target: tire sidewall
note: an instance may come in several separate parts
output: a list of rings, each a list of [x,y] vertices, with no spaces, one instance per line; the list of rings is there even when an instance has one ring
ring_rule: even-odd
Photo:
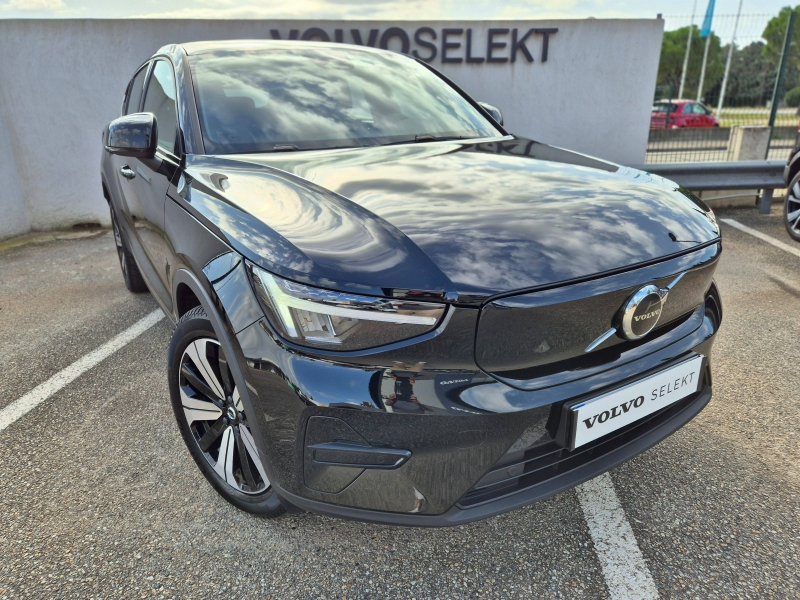
[[[199,338],[219,339],[204,311],[200,306],[189,311],[179,320],[171,341],[168,352],[168,382],[172,407],[180,433],[193,459],[205,477],[218,493],[230,503],[243,511],[263,516],[276,516],[284,511],[279,498],[271,488],[257,495],[249,495],[234,489],[222,480],[213,469],[200,449],[190,429],[184,413],[180,397],[179,382],[181,359],[186,348],[193,341]]]

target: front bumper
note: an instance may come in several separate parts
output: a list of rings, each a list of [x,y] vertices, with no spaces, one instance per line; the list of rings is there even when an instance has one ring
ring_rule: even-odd
[[[525,380],[487,374],[475,365],[474,342],[479,310],[451,307],[446,327],[416,340],[371,352],[314,356],[279,339],[260,311],[241,263],[219,279],[210,275],[216,296],[212,299],[236,337],[234,347],[261,436],[263,460],[275,492],[288,504],[323,514],[378,523],[424,526],[454,525],[488,517],[540,500],[585,481],[642,452],[685,424],[707,404],[711,396],[710,353],[721,317],[708,319],[702,305],[674,322],[650,343],[621,345],[595,356],[604,362],[542,376],[543,388]],[[559,438],[564,403],[593,397],[655,373],[698,354],[705,357],[699,391],[677,403],[576,450],[569,451]]]
[[[580,484],[626,461],[656,444],[683,426],[702,410],[711,399],[712,391],[709,385],[689,398],[655,415],[645,423],[633,425],[620,432],[620,439],[614,438],[615,448],[603,449],[604,441],[592,446],[588,460],[571,468],[565,464],[565,469],[536,484],[487,502],[482,502],[472,506],[464,506],[459,502],[442,514],[430,515],[388,512],[343,506],[311,499],[291,493],[277,486],[276,490],[283,500],[297,507],[324,515],[375,523],[409,526],[440,527],[458,525],[494,516],[542,500]]]
[[[610,373],[606,372],[553,389],[525,392],[478,372],[433,373],[422,370],[414,373],[413,398],[397,399],[406,383],[391,378],[409,374],[384,368],[339,364],[305,357],[275,343],[263,320],[245,329],[237,336],[246,360],[245,377],[264,438],[266,459],[275,491],[289,504],[322,514],[386,524],[429,526],[455,525],[495,515],[550,496],[604,472],[657,443],[693,418],[711,399],[710,353],[715,332],[707,319],[692,334],[666,348],[614,370],[623,378],[603,387]],[[647,376],[694,355],[706,356],[701,387],[691,396],[588,445],[570,451],[557,441],[563,403],[583,397],[587,398]],[[411,453],[409,459],[393,454],[389,465],[377,463],[374,450]],[[358,451],[345,457],[337,456],[336,444],[346,444]],[[504,484],[485,484],[492,474]],[[317,454],[320,448],[334,448],[324,456]],[[528,400],[528,409],[513,410]],[[396,391],[392,407],[386,398]],[[573,394],[579,386],[585,393]],[[480,404],[474,400],[480,390]]]

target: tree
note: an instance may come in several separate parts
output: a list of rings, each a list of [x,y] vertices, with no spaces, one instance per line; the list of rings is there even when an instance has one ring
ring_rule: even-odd
[[[771,99],[777,73],[777,67],[770,62],[764,55],[765,44],[761,41],[756,41],[742,48],[735,47],[726,92],[725,105],[729,107],[744,106],[765,106]],[[800,84],[800,70],[793,68],[787,70],[783,90],[788,90]],[[718,79],[707,91],[706,97],[713,105],[718,98],[722,79]],[[728,45],[722,48],[722,55],[727,55]]]
[[[769,87],[769,98],[771,99],[774,83],[783,48],[789,16],[792,11],[800,12],[800,4],[793,9],[788,6],[782,8],[778,15],[770,20],[764,30],[762,37],[767,42],[762,49],[762,55],[772,68],[773,73],[771,79],[772,83]],[[796,87],[800,82],[800,25],[796,20],[791,42],[785,77],[783,84],[783,93]]]
[[[662,45],[657,84],[662,89],[667,89],[671,85],[676,95],[678,92],[689,30],[688,26],[676,30],[665,32],[662,39]],[[687,98],[696,98],[706,40],[699,37],[699,28],[693,25],[690,57],[683,94]],[[724,70],[724,58],[721,52],[721,41],[712,31],[704,86],[706,92],[716,80],[722,77]]]
[[[793,9],[789,6],[782,8],[777,16],[772,18],[765,27],[762,37],[767,42],[762,51],[764,57],[772,64],[777,67],[780,61],[787,26],[790,12],[800,12],[800,4]],[[793,43],[790,49],[790,62],[797,68],[800,58],[800,27],[796,22],[793,34]]]

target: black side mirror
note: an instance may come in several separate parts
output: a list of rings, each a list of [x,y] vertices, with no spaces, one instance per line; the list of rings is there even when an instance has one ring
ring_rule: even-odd
[[[497,123],[501,126],[503,126],[503,118],[502,114],[499,109],[487,103],[483,102],[477,102],[492,118]]]
[[[109,124],[106,139],[106,150],[113,154],[137,158],[152,158],[155,154],[157,142],[157,126],[156,117],[151,113],[135,113],[118,118]]]

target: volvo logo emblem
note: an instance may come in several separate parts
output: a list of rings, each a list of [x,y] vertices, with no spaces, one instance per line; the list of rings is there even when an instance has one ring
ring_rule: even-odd
[[[636,340],[642,338],[655,328],[661,316],[664,304],[669,293],[685,274],[685,272],[678,275],[666,288],[660,288],[654,285],[646,285],[635,292],[622,308],[621,333],[627,340]]]
[[[668,285],[664,289],[651,284],[638,289],[626,302],[621,311],[621,319],[619,313],[613,322],[614,326],[590,343],[584,351],[588,353],[601,346],[610,338],[616,334],[629,340],[636,340],[642,338],[655,328],[662,314],[663,307],[669,293],[685,274],[685,272],[679,275]]]
[[[621,328],[624,337],[630,340],[637,340],[649,333],[657,324],[661,315],[663,304],[667,294],[667,289],[663,290],[654,285],[648,285],[639,289],[632,295],[623,308]]]

